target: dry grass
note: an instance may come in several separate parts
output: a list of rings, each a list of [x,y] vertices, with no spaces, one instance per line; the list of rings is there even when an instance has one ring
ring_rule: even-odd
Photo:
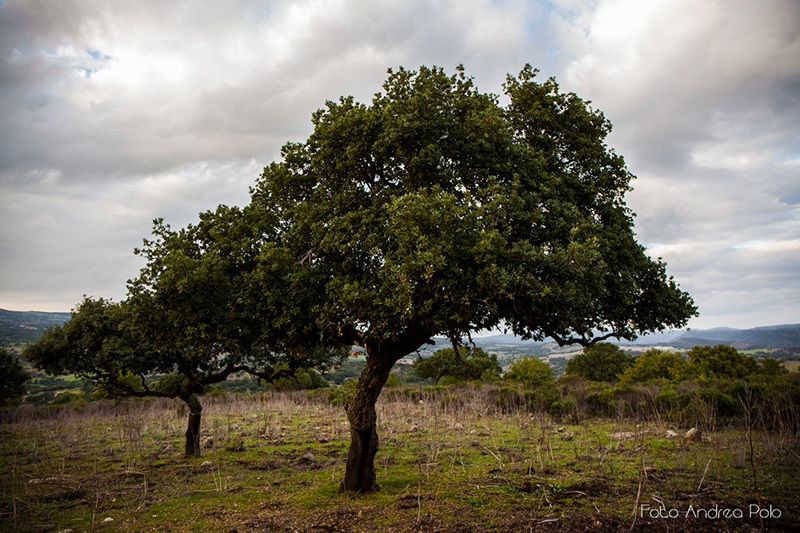
[[[203,441],[212,441],[199,459],[181,457],[185,417],[179,403],[162,400],[15,410],[0,427],[0,531],[238,531],[558,531],[681,530],[743,531],[763,525],[758,517],[748,517],[751,504],[780,510],[782,517],[763,521],[770,529],[790,531],[800,525],[800,458],[795,437],[719,426],[696,442],[667,436],[668,426],[622,419],[559,425],[545,415],[520,411],[500,412],[482,386],[420,392],[412,396],[387,390],[378,405],[381,450],[376,460],[382,492],[366,496],[337,493],[350,437],[342,408],[328,404],[327,397],[300,392],[210,397],[204,398]],[[685,515],[691,509],[740,509],[744,518],[716,519]],[[678,509],[681,518],[652,518],[646,508]],[[757,472],[758,492],[753,488],[752,468]]]

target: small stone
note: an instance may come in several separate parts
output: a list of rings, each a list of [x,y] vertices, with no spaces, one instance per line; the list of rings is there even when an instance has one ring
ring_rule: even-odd
[[[696,428],[690,428],[692,429],[688,430],[684,436],[684,439],[689,440],[700,441],[702,437],[702,434],[700,430]]]
[[[463,430],[463,426],[462,424],[457,422],[454,426],[454,430],[459,431]]]
[[[110,517],[106,517],[106,518],[102,520],[102,523],[110,523],[114,521],[114,519]]]
[[[207,449],[209,449],[213,448],[214,444],[213,438],[209,437],[203,440],[203,447]]]
[[[680,435],[676,432],[672,430],[668,430],[666,433],[666,437],[669,438],[675,438],[679,436]]]
[[[300,460],[309,463],[315,462],[315,457],[311,451],[307,451],[300,456]]]
[[[204,461],[200,466],[203,468],[209,468],[213,467],[213,463],[210,461]]]

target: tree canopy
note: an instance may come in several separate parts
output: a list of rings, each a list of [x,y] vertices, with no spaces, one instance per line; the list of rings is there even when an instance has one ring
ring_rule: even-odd
[[[671,380],[679,380],[686,376],[687,368],[687,364],[683,355],[677,352],[654,349],[650,349],[637,356],[634,360],[634,364],[627,368],[621,376],[621,380],[625,382],[643,382],[662,379]]]
[[[515,77],[509,76],[504,87],[510,104],[501,107],[498,96],[480,92],[461,67],[451,76],[438,67],[391,71],[382,89],[368,106],[345,96],[312,114],[313,132],[306,141],[285,144],[281,161],[268,165],[252,191],[252,201],[244,212],[273,229],[271,255],[292,260],[283,263],[297,293],[291,321],[314,325],[310,330],[285,330],[291,344],[322,340],[332,345],[364,347],[368,362],[347,406],[352,438],[343,490],[375,490],[374,455],[378,448],[374,405],[394,363],[439,333],[452,339],[457,357],[459,340],[473,330],[504,325],[524,337],[590,345],[610,337],[634,338],[641,333],[682,326],[697,312],[691,298],[666,273],[663,261],[651,259],[633,235],[633,216],[623,199],[632,178],[622,159],[604,143],[612,125],[577,95],[561,93],[555,80],[536,81],[537,72],[528,65]]]
[[[591,346],[584,348],[583,352],[575,356],[568,361],[565,370],[566,374],[580,376],[591,381],[610,382],[618,380],[620,375],[628,368],[633,365],[634,358],[626,354],[616,345],[605,342],[599,342]]]
[[[25,382],[29,380],[31,376],[24,368],[18,359],[11,353],[4,349],[0,349],[0,405],[14,402],[26,393]]]
[[[687,368],[689,374],[697,377],[714,379],[715,378],[728,378],[739,379],[759,371],[759,365],[753,357],[740,354],[735,348],[725,345],[717,345],[715,346],[695,346],[687,352],[688,361]]]
[[[539,387],[553,380],[553,373],[552,369],[546,361],[542,361],[535,357],[526,355],[512,362],[508,371],[504,376],[504,379],[521,382],[525,387],[532,388]]]
[[[414,363],[414,370],[418,377],[425,379],[431,378],[436,386],[443,380],[453,382],[476,380],[492,381],[499,378],[502,370],[495,354],[489,354],[479,347],[473,348],[462,348],[460,359],[456,356],[453,348],[441,348],[429,357],[416,359]]]

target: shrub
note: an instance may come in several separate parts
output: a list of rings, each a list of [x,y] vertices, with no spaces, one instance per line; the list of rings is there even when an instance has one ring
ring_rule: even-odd
[[[4,349],[0,349],[0,405],[17,403],[21,396],[25,394],[25,382],[31,378],[30,374],[26,372],[18,359],[12,354]]]
[[[565,371],[567,375],[576,375],[592,381],[607,382],[617,381],[622,373],[633,364],[634,358],[624,352],[616,345],[604,342],[600,342],[596,344],[585,348],[582,353],[575,356],[567,362]]]
[[[499,388],[493,388],[488,391],[489,398],[494,407],[502,413],[512,413],[517,412],[522,408],[523,402],[523,397],[517,387],[508,386],[504,386]]]
[[[453,348],[438,349],[431,357],[416,359],[414,363],[414,371],[419,378],[426,379],[432,379],[434,385],[443,384],[450,384],[472,380],[493,381],[500,377],[501,367],[495,354],[489,354],[480,348],[468,348],[464,347],[459,350],[463,363],[458,362]]]
[[[522,383],[526,388],[539,387],[554,380],[552,369],[550,368],[549,364],[534,357],[525,355],[520,359],[515,360],[511,363],[509,371],[504,375],[504,379]]]
[[[295,371],[293,375],[281,378],[271,383],[269,387],[279,391],[304,390],[312,390],[322,388],[326,388],[330,386],[328,382],[317,372],[311,369],[300,368]]]
[[[621,381],[629,383],[634,382],[645,382],[657,380],[679,380],[685,375],[687,363],[680,353],[655,349],[651,349],[634,358],[632,366],[628,367],[620,377]]]
[[[84,393],[76,391],[69,391],[67,392],[63,392],[55,396],[51,403],[54,405],[60,405],[76,403],[86,403],[86,398]]]
[[[384,387],[399,387],[403,385],[403,384],[400,380],[395,372],[391,372],[389,375]]]
[[[355,388],[358,380],[356,379],[351,379],[344,382],[343,384],[331,389],[329,396],[329,401],[332,406],[345,406]]]
[[[707,346],[696,346],[687,352],[688,359],[687,370],[689,375],[707,379],[722,378],[743,378],[759,371],[758,364],[753,357],[739,354],[735,348],[724,345],[718,345],[713,347]]]
[[[566,418],[573,417],[577,418],[576,414],[578,413],[577,400],[573,397],[568,396],[554,401],[550,404],[548,412],[553,418],[560,421]]]

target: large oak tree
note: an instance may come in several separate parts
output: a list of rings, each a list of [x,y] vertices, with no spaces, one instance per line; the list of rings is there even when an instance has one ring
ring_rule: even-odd
[[[284,264],[297,292],[291,319],[311,326],[284,331],[290,343],[323,342],[333,346],[359,345],[367,353],[367,364],[346,407],[351,438],[342,490],[369,492],[377,489],[374,460],[378,447],[375,404],[395,362],[438,335],[449,336],[456,350],[462,337],[477,329],[504,326],[525,337],[588,345],[613,337],[631,339],[644,332],[682,326],[697,311],[691,299],[666,273],[663,261],[650,259],[633,235],[633,215],[623,201],[632,178],[623,160],[604,143],[611,126],[604,116],[574,94],[563,94],[554,80],[536,81],[536,71],[526,66],[517,77],[509,76],[504,86],[508,105],[500,105],[498,96],[479,92],[461,68],[453,76],[436,67],[393,71],[368,106],[348,97],[329,102],[312,116],[314,131],[305,142],[284,145],[282,159],[265,168],[246,211],[265,228],[274,227],[272,255],[294,260]],[[264,299],[276,298],[276,291],[265,291]]]

